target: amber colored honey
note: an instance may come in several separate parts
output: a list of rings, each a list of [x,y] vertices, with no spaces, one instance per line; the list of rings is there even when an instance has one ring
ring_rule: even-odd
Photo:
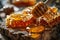
[[[10,19],[9,22],[7,23],[8,27],[9,28],[15,28],[13,29],[18,28],[25,28],[31,24],[32,22],[33,24],[33,18],[31,18],[31,19],[25,22],[24,22],[21,20],[12,20],[11,25],[10,23]]]
[[[36,0],[30,1],[32,0],[26,0],[29,2],[20,1],[16,1],[11,3],[14,4],[14,5],[19,7],[22,6],[31,6],[35,4],[36,2]]]

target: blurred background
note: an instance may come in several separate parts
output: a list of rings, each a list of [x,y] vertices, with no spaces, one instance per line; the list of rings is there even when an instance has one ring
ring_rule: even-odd
[[[13,5],[13,2],[14,0],[0,0],[0,28],[2,24],[4,26],[5,17],[6,17],[6,15],[9,15],[11,12],[17,12],[20,11],[26,7],[18,7],[18,5],[17,6],[16,5]],[[59,9],[59,12],[60,12],[60,0],[36,0],[38,3],[39,1],[43,1],[45,3],[50,6],[53,7],[53,6],[57,7]],[[60,30],[60,27],[59,26],[57,28],[54,29],[55,31],[53,31],[53,34],[55,34],[56,37],[52,37],[52,39],[51,40],[57,40],[58,37],[58,40],[60,40],[60,31],[59,30]],[[0,40],[8,40],[6,37],[4,37],[0,34]],[[57,36],[56,34],[58,34]],[[51,35],[54,36],[54,35]],[[7,11],[9,11],[7,12]],[[57,29],[59,29],[57,30]],[[9,12],[9,13],[8,13]]]

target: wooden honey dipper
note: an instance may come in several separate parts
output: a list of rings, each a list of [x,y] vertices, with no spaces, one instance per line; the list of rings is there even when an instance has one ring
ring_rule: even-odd
[[[31,11],[31,12],[35,17],[39,17],[46,13],[47,9],[48,11],[48,6],[42,2],[40,2],[36,4]]]

